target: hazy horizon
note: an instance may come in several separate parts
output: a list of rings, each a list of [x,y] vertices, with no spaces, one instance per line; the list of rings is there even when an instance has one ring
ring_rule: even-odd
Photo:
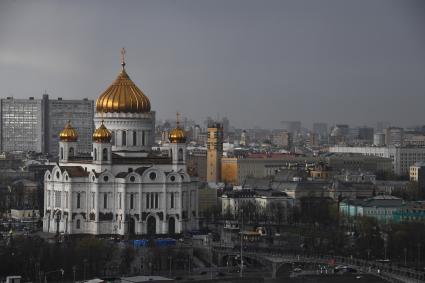
[[[159,119],[173,119],[177,110],[190,119],[202,123],[206,117],[228,116],[231,125],[240,128],[280,128],[280,121],[300,120],[306,126],[319,122],[375,126],[377,121],[388,121],[394,125],[405,126],[425,124],[425,1],[360,0],[356,1],[338,0],[249,1],[245,0],[195,1],[25,1],[2,0],[0,4],[0,70],[1,98],[12,96],[16,98],[41,97],[45,89],[51,97],[96,99],[116,77],[120,69],[120,49],[124,46],[127,50],[127,70],[131,78],[147,95]]]

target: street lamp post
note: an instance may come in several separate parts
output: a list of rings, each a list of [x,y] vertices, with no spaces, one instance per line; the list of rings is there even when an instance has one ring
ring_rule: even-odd
[[[240,277],[243,277],[243,209],[241,209],[241,224],[240,231],[241,237],[240,241],[241,243],[240,252],[241,262],[240,273]]]
[[[213,268],[212,263],[213,265],[212,260],[212,235],[210,232],[208,235],[209,242],[210,252],[210,278],[212,281],[213,277]]]
[[[407,248],[404,248],[404,263],[406,267],[407,265]]]
[[[172,266],[172,257],[170,256],[168,257],[169,261],[169,275],[171,278]]]
[[[76,281],[76,267],[75,264],[72,268],[73,272],[73,282],[75,283]]]

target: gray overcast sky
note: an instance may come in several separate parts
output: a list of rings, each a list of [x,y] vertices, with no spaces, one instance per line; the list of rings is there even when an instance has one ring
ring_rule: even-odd
[[[124,45],[127,50],[127,70],[133,80],[148,96],[158,118],[174,118],[176,110],[200,122],[207,116],[227,116],[233,125],[240,127],[278,127],[281,120],[300,120],[307,125],[314,121],[349,123],[353,125],[374,124],[377,120],[389,121],[396,125],[425,124],[425,0],[336,0],[250,1],[246,0],[138,1],[26,1],[0,0],[0,97],[40,97],[45,88],[51,97],[95,99],[114,80],[120,69],[120,50]]]

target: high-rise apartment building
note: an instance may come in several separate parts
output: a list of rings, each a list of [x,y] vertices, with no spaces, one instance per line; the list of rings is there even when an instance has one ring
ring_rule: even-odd
[[[374,129],[370,127],[359,127],[358,130],[358,135],[357,139],[364,142],[368,144],[372,144],[373,143],[374,135]]]
[[[386,129],[385,128],[384,134],[385,132],[385,142],[387,146],[403,146],[404,132],[403,128],[395,127],[390,127]]]
[[[299,121],[283,121],[281,122],[282,126],[282,129],[287,131],[293,134],[299,133],[301,130],[301,122]]]
[[[79,135],[78,142],[78,147],[81,153],[86,153],[90,152],[92,147],[91,136],[94,130],[94,124],[86,122],[93,119],[94,111],[94,104],[93,100],[84,99],[82,100],[63,100],[60,98],[53,100],[49,99],[48,95],[45,93],[41,99],[34,99],[32,96],[28,99],[17,99],[10,97],[4,99],[0,99],[0,148],[2,152],[19,151],[31,151],[45,153],[56,157],[58,154],[59,133],[63,128],[67,120],[72,120],[74,126],[78,131]]]
[[[223,126],[219,123],[211,123],[208,127],[207,153],[207,182],[221,182],[221,162],[223,151]]]
[[[293,135],[289,132],[285,130],[274,130],[272,134],[272,143],[277,146],[282,147],[289,150],[292,147],[293,143]]]

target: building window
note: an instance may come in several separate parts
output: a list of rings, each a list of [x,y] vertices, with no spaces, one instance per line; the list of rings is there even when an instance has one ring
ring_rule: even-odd
[[[118,193],[119,197],[119,209],[122,209],[122,193]]]
[[[135,131],[133,131],[133,145],[136,146],[137,144],[137,132]]]
[[[174,201],[175,196],[174,198],[174,193],[171,193],[170,199],[171,197],[170,206],[172,208],[174,208],[174,203],[175,199]]]
[[[126,144],[126,131],[123,131],[122,134],[122,145],[125,146],[126,146],[127,142]]]
[[[145,131],[142,131],[142,144],[144,147],[145,143]]]
[[[104,193],[104,197],[103,201],[104,205],[103,205],[105,210],[106,208],[107,210],[107,193]]]
[[[150,194],[148,193],[146,193],[146,208],[149,209],[150,207],[149,206],[150,200],[149,197],[150,199]]]
[[[65,192],[65,208],[68,208],[68,192]]]
[[[69,151],[69,155],[72,156],[74,156],[74,148],[72,147],[70,147]]]
[[[80,229],[81,223],[80,219],[77,219],[76,225],[76,229]]]
[[[61,193],[58,191],[56,191],[55,194],[55,207],[60,207],[61,205]]]
[[[158,208],[159,200],[159,194],[157,193],[155,193],[155,208],[157,209]]]
[[[150,193],[150,208],[154,208],[154,198],[152,193]]]
[[[79,193],[77,193],[77,208],[81,208],[80,204],[81,198],[81,194]]]
[[[183,161],[183,149],[180,148],[178,151],[178,161]]]
[[[97,158],[97,150],[95,147],[94,152],[94,159],[96,162]]]
[[[130,209],[133,209],[134,207],[134,194],[131,194],[130,197]]]
[[[63,147],[61,147],[60,150],[60,156],[61,160],[64,159]]]
[[[155,172],[151,172],[149,175],[149,177],[151,180],[155,180],[156,178],[156,173]]]
[[[103,156],[101,157],[103,157],[103,161],[108,161],[108,150],[105,148],[104,147],[102,154],[103,152]]]
[[[92,193],[92,207],[94,210],[95,206],[95,193]]]

